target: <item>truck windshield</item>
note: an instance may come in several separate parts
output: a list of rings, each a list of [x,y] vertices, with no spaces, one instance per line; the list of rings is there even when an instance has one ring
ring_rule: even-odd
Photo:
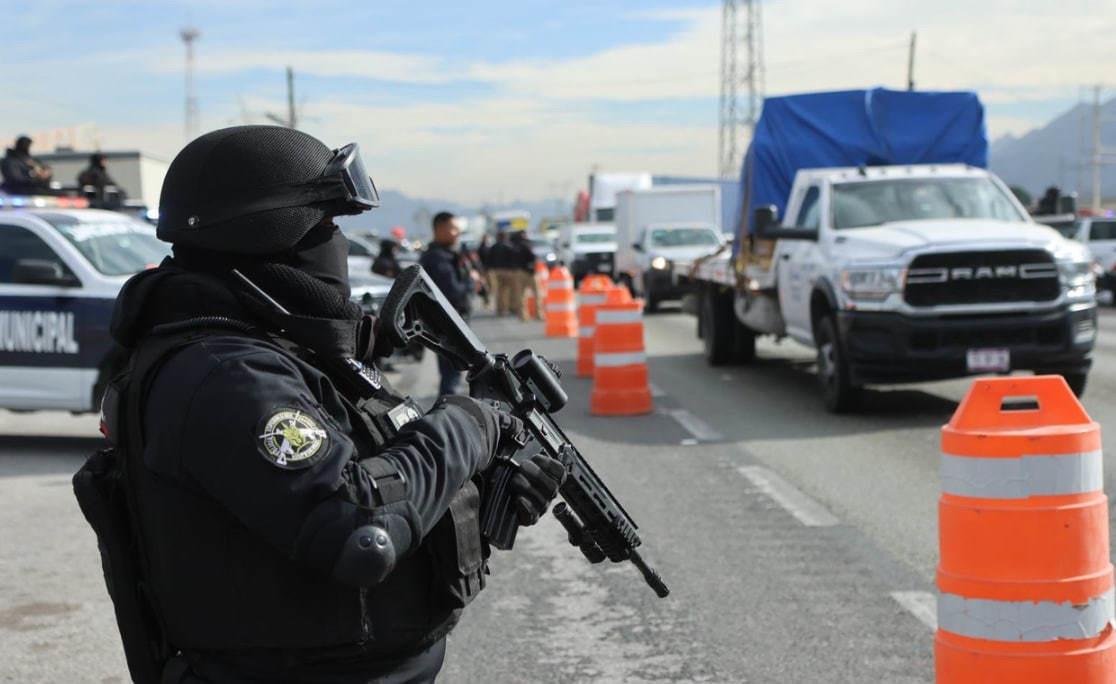
[[[706,228],[678,227],[680,228],[662,228],[652,229],[650,233],[650,245],[661,247],[718,246],[717,236],[713,232]]]
[[[155,231],[140,223],[126,220],[115,222],[68,222],[55,224],[58,230],[102,274],[111,276],[128,275],[158,264],[170,251],[170,246],[156,238]]]
[[[575,235],[575,241],[578,243],[585,243],[594,244],[616,242],[616,233],[606,232],[604,233],[579,233]]]
[[[921,178],[914,179],[877,180],[835,184],[833,188],[833,224],[836,229],[875,226],[890,222],[941,219],[987,219],[1009,221],[1018,221],[1024,218],[996,184],[987,178]]]

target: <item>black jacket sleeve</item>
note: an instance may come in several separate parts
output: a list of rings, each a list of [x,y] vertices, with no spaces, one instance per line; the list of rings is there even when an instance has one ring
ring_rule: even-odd
[[[430,247],[421,258],[420,263],[451,304],[460,311],[467,310],[468,302],[470,281],[462,276],[461,272],[456,263],[455,255],[448,250],[437,247]]]
[[[176,440],[178,454],[169,462],[150,464],[205,492],[247,528],[257,533],[287,557],[330,574],[344,541],[358,527],[375,523],[387,529],[400,556],[414,549],[448,508],[450,499],[475,472],[490,461],[498,434],[493,420],[485,425],[485,414],[445,402],[408,426],[380,454],[362,453],[350,437],[350,426],[343,404],[325,376],[307,378],[297,363],[274,350],[258,348],[235,354],[221,353],[208,359],[205,373],[196,373],[198,363],[185,363],[186,368],[170,375],[195,376],[181,385],[190,395]],[[375,454],[393,462],[406,479],[406,500],[384,507],[377,506],[372,477],[362,463]],[[300,460],[288,453],[285,464],[275,455],[297,442],[305,455],[317,440],[317,447],[311,457]],[[304,436],[275,433],[290,429],[290,423],[275,425],[274,418],[296,414]]]

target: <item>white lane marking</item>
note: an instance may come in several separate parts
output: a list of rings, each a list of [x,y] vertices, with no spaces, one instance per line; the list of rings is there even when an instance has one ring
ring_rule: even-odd
[[[680,441],[680,445],[685,446],[696,446],[701,442],[697,439],[691,438],[685,438]]]
[[[666,396],[665,392],[660,388],[652,382],[648,382],[651,394],[653,398],[660,398]]]
[[[685,409],[663,409],[663,411],[675,419],[686,431],[699,440],[711,442],[724,440],[724,436],[703,420]]]
[[[810,527],[825,527],[839,524],[838,519],[823,506],[788,482],[772,470],[761,466],[739,466],[738,471],[761,491],[771,498],[804,525]]]
[[[891,597],[905,609],[932,631],[938,630],[936,598],[932,593],[924,591],[896,591],[889,593]]]

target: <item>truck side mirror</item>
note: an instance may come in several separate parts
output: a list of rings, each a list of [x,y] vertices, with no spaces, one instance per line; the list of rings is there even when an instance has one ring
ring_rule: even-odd
[[[760,237],[764,237],[769,228],[777,227],[778,223],[778,208],[774,205],[766,205],[755,208],[754,212],[754,217],[753,221],[756,232]]]
[[[809,228],[782,228],[778,222],[778,209],[773,204],[756,208],[754,214],[754,224],[757,236],[762,239],[773,240],[804,240],[815,241],[819,238],[817,229]]]
[[[51,285],[65,287],[79,286],[80,282],[76,277],[65,272],[61,264],[55,261],[38,259],[20,259],[15,262],[12,269],[11,278],[13,283],[36,285]]]

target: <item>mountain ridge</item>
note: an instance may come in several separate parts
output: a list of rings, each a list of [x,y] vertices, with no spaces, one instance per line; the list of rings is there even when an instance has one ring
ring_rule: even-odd
[[[990,146],[990,169],[1003,179],[1007,184],[1024,188],[1034,197],[1040,196],[1046,188],[1052,185],[1059,186],[1065,193],[1078,192],[1079,206],[1085,206],[1091,199],[1092,188],[1091,151],[1093,119],[1092,104],[1080,103],[1042,126],[1019,136],[1007,135],[997,138]],[[1116,97],[1101,105],[1101,138],[1103,146],[1110,150],[1116,148]],[[1116,199],[1116,165],[1102,166],[1101,179],[1102,198]]]

